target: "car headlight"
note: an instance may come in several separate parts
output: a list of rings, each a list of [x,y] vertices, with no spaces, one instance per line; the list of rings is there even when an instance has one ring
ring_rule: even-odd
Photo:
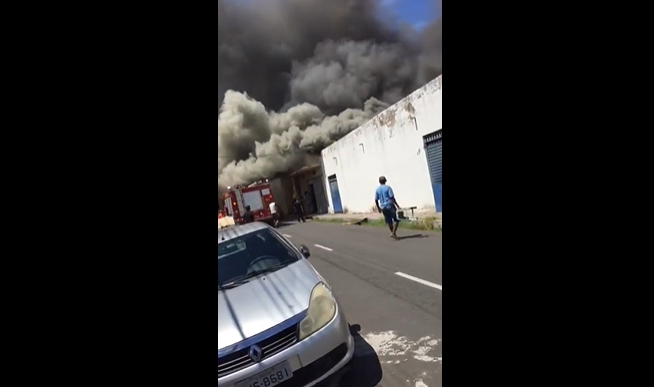
[[[324,284],[320,283],[312,291],[307,315],[300,324],[299,340],[303,340],[310,336],[324,327],[333,319],[336,313],[336,302],[331,292]]]

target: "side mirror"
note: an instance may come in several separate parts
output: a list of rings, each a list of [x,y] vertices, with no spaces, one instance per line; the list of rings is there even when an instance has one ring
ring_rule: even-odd
[[[304,245],[301,245],[300,247],[300,251],[304,257],[308,259],[311,255],[311,253],[309,249]]]

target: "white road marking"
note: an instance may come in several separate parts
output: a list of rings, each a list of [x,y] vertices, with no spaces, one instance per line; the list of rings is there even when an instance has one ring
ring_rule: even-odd
[[[334,250],[332,249],[318,244],[314,245],[318,248],[331,252]]]
[[[422,279],[400,272],[395,273],[395,276],[396,275],[423,285],[437,289],[442,291],[443,290],[442,286]]]
[[[292,236],[287,234],[283,234],[284,237],[288,238],[292,238]]]

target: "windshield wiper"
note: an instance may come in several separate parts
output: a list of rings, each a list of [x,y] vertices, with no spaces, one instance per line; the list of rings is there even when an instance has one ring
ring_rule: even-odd
[[[251,272],[241,277],[239,277],[233,281],[225,284],[221,286],[219,286],[218,290],[226,290],[235,288],[244,284],[248,283],[250,279],[259,276],[263,274],[267,274],[278,270],[289,265],[288,263],[285,263],[268,268]]]
[[[232,289],[242,285],[250,281],[246,281],[240,280],[238,281],[231,282],[229,283],[218,287],[218,291]]]

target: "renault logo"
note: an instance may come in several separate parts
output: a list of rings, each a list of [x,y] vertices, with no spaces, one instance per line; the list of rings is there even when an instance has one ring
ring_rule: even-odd
[[[257,345],[253,345],[250,349],[249,354],[250,358],[256,363],[258,363],[262,360],[263,356],[263,350],[258,346]]]

